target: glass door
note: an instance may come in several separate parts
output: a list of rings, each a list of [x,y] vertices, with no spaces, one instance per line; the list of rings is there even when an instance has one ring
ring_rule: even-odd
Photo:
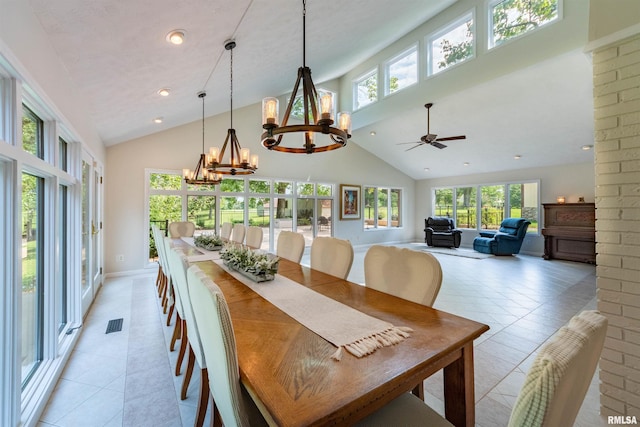
[[[101,184],[102,180],[101,169],[95,166],[93,159],[87,153],[83,153],[82,168],[82,252],[81,256],[82,264],[82,308],[83,316],[90,305],[102,281],[101,249],[102,245],[101,240]]]

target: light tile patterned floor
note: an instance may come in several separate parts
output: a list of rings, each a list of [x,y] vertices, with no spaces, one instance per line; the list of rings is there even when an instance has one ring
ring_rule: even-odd
[[[97,426],[193,426],[199,383],[199,372],[196,366],[186,401],[178,399],[183,377],[173,375],[178,351],[168,352],[173,325],[167,327],[156,296],[153,275],[108,279],[99,294],[82,329],[82,335],[58,384],[41,418],[40,426],[76,427]],[[539,346],[579,311],[595,308],[595,267],[587,264],[559,261],[545,261],[540,258],[523,255],[477,259],[441,254],[434,254],[443,267],[443,284],[434,307],[488,324],[492,328],[478,340],[475,345],[476,425],[482,427],[506,426],[512,406]],[[575,425],[582,427],[607,425],[599,415],[598,378],[596,374]],[[441,374],[426,380],[427,402],[438,411],[443,411]],[[367,247],[356,248],[353,267],[348,279],[364,284],[363,260]],[[105,335],[108,320],[124,317],[123,331]],[[401,245],[420,250],[424,244]],[[308,252],[301,262],[308,265]]]

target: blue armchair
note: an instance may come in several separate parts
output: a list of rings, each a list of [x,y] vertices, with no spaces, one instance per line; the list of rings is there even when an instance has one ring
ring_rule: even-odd
[[[509,255],[518,254],[522,245],[528,227],[531,223],[523,218],[508,218],[503,220],[498,231],[480,231],[480,236],[475,238],[473,244],[474,250],[484,253],[498,255]]]

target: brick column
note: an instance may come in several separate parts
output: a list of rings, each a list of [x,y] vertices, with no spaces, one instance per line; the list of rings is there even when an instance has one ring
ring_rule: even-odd
[[[601,410],[603,415],[624,415],[640,417],[640,33],[593,51],[593,75],[595,116],[596,232],[598,309],[609,318],[609,330],[600,362],[601,396]]]

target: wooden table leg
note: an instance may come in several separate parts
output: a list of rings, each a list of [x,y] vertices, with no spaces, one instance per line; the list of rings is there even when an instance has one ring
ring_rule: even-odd
[[[475,423],[474,371],[473,352],[473,341],[463,346],[461,357],[446,367],[444,369],[444,383],[445,415],[447,419],[457,427],[474,427]]]

